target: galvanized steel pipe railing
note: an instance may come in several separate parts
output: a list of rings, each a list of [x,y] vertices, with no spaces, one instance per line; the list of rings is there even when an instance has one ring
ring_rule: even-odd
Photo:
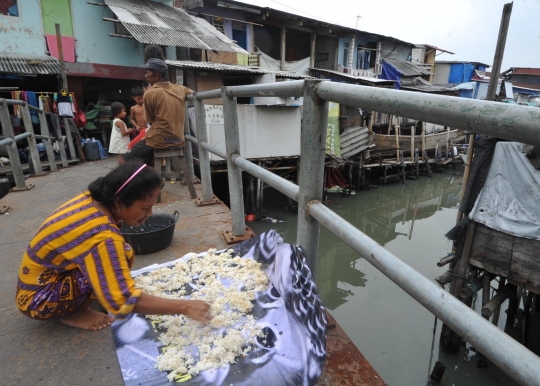
[[[299,184],[297,242],[304,250],[306,258],[314,278],[317,274],[320,231],[320,224],[305,211],[306,205],[313,200],[322,200],[326,139],[328,115],[328,103],[317,96],[316,89],[327,81],[313,80],[304,80],[303,111],[301,137],[301,146],[299,172]]]
[[[524,385],[540,385],[540,358],[511,337],[487,321],[456,298],[436,285],[348,222],[318,201],[314,201],[308,204],[307,212],[364,258],[423,306],[449,326],[466,341],[470,343],[484,355],[515,380]]]
[[[442,125],[513,141],[517,141],[536,146],[540,146],[540,110],[537,108],[504,103],[429,94],[418,92],[403,91],[331,82],[323,82],[317,89],[317,93],[322,99],[360,108]]]
[[[324,225],[401,288],[465,339],[472,344],[501,369],[522,385],[540,385],[540,358],[484,319],[447,292],[437,286],[345,220],[320,203],[324,157],[327,110],[325,103],[318,99],[338,102],[343,104],[444,125],[540,146],[540,126],[536,123],[540,115],[533,108],[456,98],[317,81],[288,82],[303,84],[304,108],[300,173],[300,187],[239,156],[238,126],[234,96],[261,96],[259,91],[270,92],[275,89],[279,94],[264,96],[282,96],[283,86],[276,88],[276,84],[231,87],[196,94],[197,139],[187,135],[186,139],[199,145],[201,157],[201,175],[207,166],[210,177],[209,151],[227,160],[228,165],[234,165],[236,175],[239,168],[250,173],[289,197],[299,201],[299,220],[297,241],[303,248],[307,256],[317,256],[317,250],[313,251],[313,246],[318,248],[319,224]],[[207,138],[203,99],[220,97],[224,98],[225,131],[229,131],[226,152],[208,143]],[[309,266],[316,275],[317,259],[310,258]],[[233,185],[242,192],[241,182]],[[211,186],[211,181],[208,177],[207,186]],[[207,154],[204,163],[202,154]]]
[[[203,195],[203,202],[211,202],[213,198],[213,193],[211,181],[210,154],[209,156],[208,150],[200,146],[199,151],[199,156],[201,180]],[[194,102],[196,121],[196,133],[197,139],[201,142],[208,142],[208,139],[206,123],[206,115],[203,101],[195,98]]]
[[[0,122],[2,127],[3,133],[7,140],[11,140],[10,144],[6,146],[11,166],[16,189],[26,189],[26,184],[23,171],[18,152],[10,114],[7,101],[4,99],[0,99]]]
[[[27,103],[21,107],[21,114],[24,125],[24,128],[26,132],[25,134],[30,134],[27,138],[28,146],[30,154],[30,160],[33,165],[34,173],[39,176],[44,174],[42,166],[40,159],[39,151],[37,147],[37,142],[36,140],[29,108]]]
[[[194,182],[195,180],[193,157],[191,144],[185,141],[184,146],[184,156],[186,160],[190,173],[191,177],[191,181]],[[186,104],[185,109],[184,134],[185,135],[190,135],[190,123],[189,119],[188,108]]]
[[[246,232],[245,226],[244,207],[242,170],[235,165],[232,161],[232,155],[241,155],[237,105],[237,101],[236,97],[232,97],[227,94],[228,87],[222,87],[222,99],[225,135],[226,151],[226,157],[228,174],[229,196],[232,219],[232,232],[233,236],[244,236]]]

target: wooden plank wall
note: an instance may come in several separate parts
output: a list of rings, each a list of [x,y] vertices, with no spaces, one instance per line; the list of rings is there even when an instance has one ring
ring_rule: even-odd
[[[475,266],[518,283],[529,284],[536,286],[540,286],[540,241],[536,240],[522,238],[500,232],[478,223],[476,228],[469,263]]]

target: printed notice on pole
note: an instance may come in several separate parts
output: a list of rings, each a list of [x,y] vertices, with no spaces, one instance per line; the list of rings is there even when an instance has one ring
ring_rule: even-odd
[[[340,109],[338,103],[330,102],[329,101],[328,121],[327,127],[326,150],[326,154],[341,157],[340,133],[339,126],[339,113]]]

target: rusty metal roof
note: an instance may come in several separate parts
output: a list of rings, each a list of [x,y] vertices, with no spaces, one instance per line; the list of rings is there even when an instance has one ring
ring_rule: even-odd
[[[122,24],[136,40],[142,43],[203,49],[218,51],[233,52],[248,54],[249,53],[203,19],[191,16],[181,9],[169,6],[149,0],[105,0],[106,5],[112,10]]]
[[[0,54],[0,73],[5,73],[17,75],[35,76],[38,75],[52,75],[61,73],[60,63],[55,57],[49,56],[23,55],[19,54]]]
[[[224,73],[241,73],[257,75],[270,74],[274,74],[278,77],[283,78],[308,79],[312,79],[312,77],[291,72],[285,71],[277,71],[265,68],[254,66],[235,65],[209,62],[182,61],[170,60],[166,60],[167,64],[175,67],[189,69],[212,71]]]

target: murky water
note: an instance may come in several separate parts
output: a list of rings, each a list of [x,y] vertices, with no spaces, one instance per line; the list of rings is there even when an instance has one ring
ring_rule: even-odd
[[[321,228],[321,237],[319,270],[317,282],[323,302],[363,354],[389,385],[430,385],[429,376],[435,362],[439,361],[447,365],[441,386],[484,385],[518,385],[488,360],[464,346],[459,353],[449,354],[439,349],[439,339],[442,323],[438,320],[436,331],[433,335],[435,317],[325,228]],[[418,180],[408,180],[406,185],[398,184],[360,192],[353,196],[328,195],[330,208],[350,222],[429,279],[433,279],[444,272],[446,268],[438,268],[435,263],[451,250],[451,243],[443,236],[455,223],[461,183],[461,171],[449,170],[441,174],[434,174],[432,178],[423,177]],[[265,202],[265,216],[282,219],[286,222],[261,221],[248,224],[257,233],[276,228],[286,242],[294,243],[296,238],[296,215],[284,209],[285,204],[269,203]],[[498,326],[505,326],[506,314],[501,311]],[[478,363],[481,358],[488,363],[487,367],[477,368]],[[475,307],[481,309],[481,293]]]

